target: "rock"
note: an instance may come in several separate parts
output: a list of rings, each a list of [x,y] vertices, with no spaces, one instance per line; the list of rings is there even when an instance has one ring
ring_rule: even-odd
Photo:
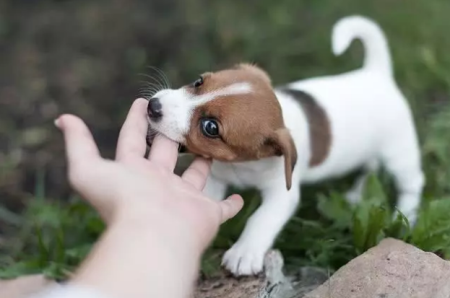
[[[301,267],[296,274],[292,274],[288,277],[292,285],[292,291],[287,295],[282,296],[279,298],[302,298],[308,293],[317,288],[325,282],[330,276],[329,271],[323,268],[313,267]]]
[[[290,284],[286,279],[282,271],[284,262],[281,254],[279,251],[273,250],[268,253],[265,259],[265,270],[264,275],[235,278],[232,275],[225,271],[215,278],[211,278],[200,281],[194,294],[194,298],[263,298],[266,292],[283,291],[290,288]]]
[[[200,282],[195,291],[193,298],[256,298],[259,292],[264,286],[264,278],[260,277],[249,277],[235,278],[224,273],[220,276],[215,278],[209,278]]]
[[[299,298],[322,284],[328,278],[328,274],[326,270],[320,268],[310,267],[302,267],[297,270],[286,275],[283,272],[284,261],[280,252],[276,250],[272,250],[265,256],[264,273],[259,276],[255,276],[236,278],[224,272],[219,276],[215,278],[210,278],[200,281],[194,294],[193,297],[198,298],[295,298]]]
[[[444,260],[432,253],[428,253],[401,241],[392,239],[385,239],[377,246],[351,261],[339,270],[325,283],[305,296],[305,298],[323,298],[327,297],[340,298],[416,298],[450,298],[450,262]]]

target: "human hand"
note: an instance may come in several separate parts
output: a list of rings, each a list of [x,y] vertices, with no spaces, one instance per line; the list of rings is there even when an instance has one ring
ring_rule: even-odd
[[[178,144],[162,136],[157,136],[154,141],[148,159],[144,157],[146,149],[146,137],[148,125],[146,117],[147,101],[139,98],[134,103],[120,132],[115,161],[103,159],[89,130],[80,118],[70,115],[63,115],[54,122],[64,132],[69,171],[69,180],[72,186],[97,210],[108,225],[112,225],[117,222],[138,222],[140,226],[157,225],[162,230],[177,231],[201,250],[206,247],[215,235],[221,223],[232,217],[242,208],[243,202],[240,196],[234,195],[221,202],[207,198],[202,192],[210,167],[210,162],[200,158],[196,159],[180,178],[173,173],[178,154]]]

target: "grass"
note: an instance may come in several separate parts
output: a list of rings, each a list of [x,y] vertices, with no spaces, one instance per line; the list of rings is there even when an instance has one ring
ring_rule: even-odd
[[[446,108],[437,114],[426,129],[427,133],[423,145],[424,163],[428,181],[424,196],[423,204],[417,224],[411,229],[406,219],[400,214],[394,219],[392,215],[395,195],[391,179],[383,173],[370,176],[365,188],[363,201],[356,206],[350,206],[342,196],[350,184],[353,177],[303,189],[303,205],[278,237],[275,247],[281,250],[285,257],[287,266],[292,267],[309,265],[327,268],[332,271],[337,269],[353,258],[375,245],[386,236],[401,239],[422,249],[450,259],[450,194],[449,190],[450,172],[450,140],[441,136],[450,128],[450,108]],[[43,172],[37,176],[35,196],[21,216],[13,218],[11,224],[17,226],[13,229],[15,237],[11,237],[0,253],[0,278],[9,278],[32,273],[43,273],[51,278],[62,279],[66,278],[86,255],[104,227],[96,213],[79,198],[73,197],[63,203],[45,199],[45,190],[43,186]],[[215,274],[219,268],[221,255],[237,239],[245,224],[246,219],[259,205],[259,194],[253,190],[243,191],[247,204],[243,210],[237,217],[223,225],[218,236],[204,258],[202,268],[205,275],[210,276]]]

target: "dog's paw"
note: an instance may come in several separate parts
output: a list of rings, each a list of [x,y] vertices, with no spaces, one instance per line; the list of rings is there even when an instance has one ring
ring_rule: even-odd
[[[263,270],[265,251],[260,249],[256,249],[247,245],[243,244],[235,243],[225,254],[222,261],[222,265],[234,275],[236,276],[253,275],[257,275]]]
[[[414,226],[416,224],[420,202],[419,196],[409,195],[401,195],[399,201],[397,208],[398,210],[395,210],[394,215],[395,216],[397,216],[398,212],[399,211],[407,218],[410,225],[410,226]]]

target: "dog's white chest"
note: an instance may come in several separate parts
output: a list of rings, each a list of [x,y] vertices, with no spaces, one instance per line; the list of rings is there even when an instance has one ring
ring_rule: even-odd
[[[254,187],[261,188],[261,182],[270,183],[271,181],[281,179],[283,182],[284,176],[283,159],[280,157],[272,157],[261,160],[238,163],[225,163],[218,161],[214,161],[211,169],[211,173],[215,178],[220,180],[225,183],[240,187]]]

